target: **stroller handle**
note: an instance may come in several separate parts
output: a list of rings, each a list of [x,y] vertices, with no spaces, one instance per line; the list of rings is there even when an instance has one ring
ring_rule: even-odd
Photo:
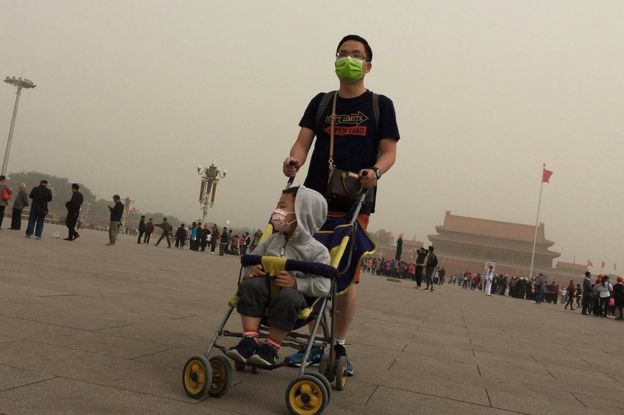
[[[300,261],[298,260],[286,259],[284,270],[289,271],[297,271],[305,273],[315,274],[330,279],[336,279],[338,276],[338,270],[330,265],[320,263]],[[262,256],[256,255],[248,255],[250,254],[241,256],[241,266],[253,266],[262,264]]]

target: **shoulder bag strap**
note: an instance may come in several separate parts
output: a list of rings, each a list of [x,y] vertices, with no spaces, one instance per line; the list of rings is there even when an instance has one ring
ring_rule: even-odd
[[[336,93],[338,91],[330,91],[332,92],[325,93],[322,97],[317,108],[317,110],[315,120],[315,128],[320,123],[326,109],[329,104],[330,100],[332,99],[332,95]]]
[[[333,97],[332,104],[332,112],[330,120],[331,121],[330,132],[330,143],[329,158],[328,162],[330,171],[333,170],[334,166],[333,151],[334,153],[334,135],[336,112],[336,105],[338,92],[336,92]]]

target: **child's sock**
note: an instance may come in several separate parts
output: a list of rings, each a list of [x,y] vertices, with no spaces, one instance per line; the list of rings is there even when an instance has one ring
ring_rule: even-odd
[[[281,341],[268,337],[266,342],[267,344],[275,349],[275,351],[279,351],[279,350],[281,346]]]
[[[247,337],[251,337],[254,341],[254,342],[258,343],[258,331],[246,331],[244,332],[243,333],[243,338]]]
[[[340,345],[345,346],[346,342],[346,340],[344,339],[335,339],[335,343],[336,345]]]

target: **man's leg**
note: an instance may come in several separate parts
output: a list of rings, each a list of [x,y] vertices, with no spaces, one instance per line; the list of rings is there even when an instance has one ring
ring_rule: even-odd
[[[167,234],[166,237],[167,242],[168,246],[168,248],[171,248],[171,243],[169,234]]]
[[[115,244],[117,239],[118,234],[120,229],[121,223],[117,221],[113,222],[111,222],[111,227],[113,230],[111,244]]]
[[[352,283],[346,292],[336,297],[336,311],[335,334],[336,339],[345,339],[348,331],[354,318],[357,304],[357,284]]]
[[[156,246],[160,245],[159,244],[165,236],[164,232],[163,235],[162,233],[155,245]]]
[[[1,228],[3,221],[5,213],[5,210],[6,206],[0,206],[0,228]]]
[[[43,216],[37,216],[35,220],[35,235],[37,238],[41,238],[43,230],[45,219],[45,215],[41,215]]]
[[[36,217],[36,216],[33,210],[31,209],[29,213],[27,228],[25,233],[27,237],[29,237],[33,234]]]

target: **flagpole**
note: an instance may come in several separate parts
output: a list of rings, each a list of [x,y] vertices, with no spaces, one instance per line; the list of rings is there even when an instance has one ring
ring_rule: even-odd
[[[530,270],[529,279],[530,280],[532,279],[536,246],[536,242],[538,229],[539,215],[541,204],[541,199],[544,180],[545,163],[543,163],[543,169],[542,174],[540,178],[540,189],[539,193],[537,211],[535,225],[534,237],[532,251]]]

